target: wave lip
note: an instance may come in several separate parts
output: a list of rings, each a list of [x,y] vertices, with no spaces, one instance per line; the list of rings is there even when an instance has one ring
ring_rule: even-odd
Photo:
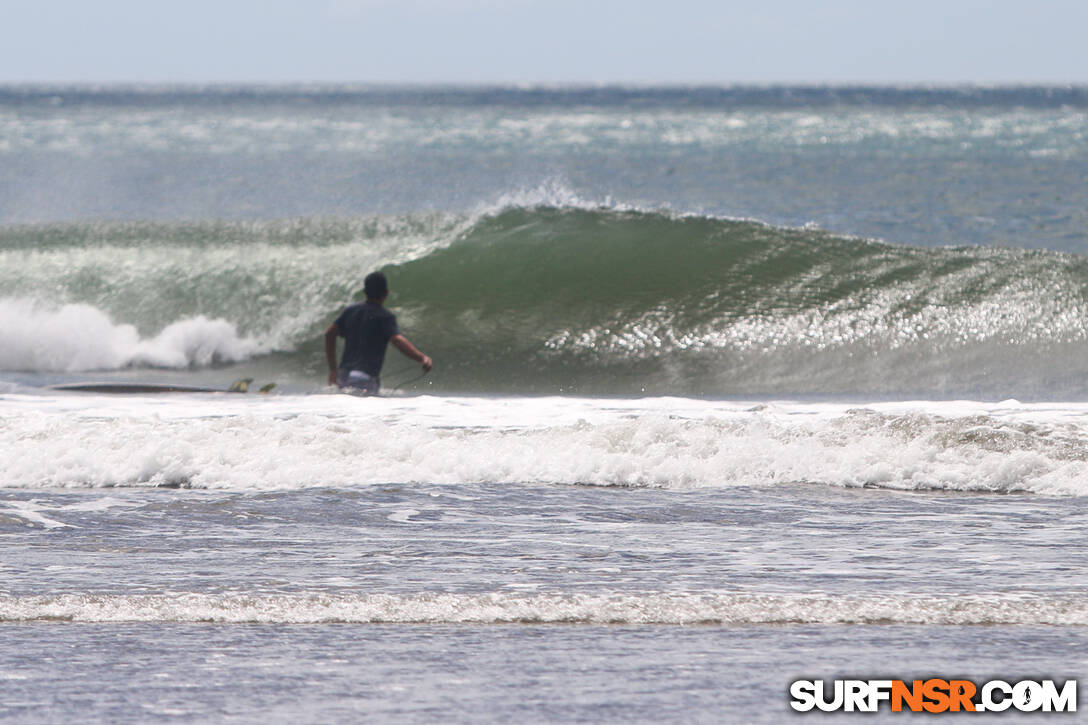
[[[383,594],[200,594],[196,593],[133,595],[66,594],[41,596],[0,596],[0,622],[70,621],[79,622],[194,622],[315,624],[319,623],[476,624],[693,625],[777,625],[802,624],[925,625],[969,626],[982,625],[1023,625],[1088,626],[1088,598],[1074,596],[998,595],[899,595],[841,596],[713,592],[709,593],[589,594],[556,593],[535,595],[432,593],[409,595]]]

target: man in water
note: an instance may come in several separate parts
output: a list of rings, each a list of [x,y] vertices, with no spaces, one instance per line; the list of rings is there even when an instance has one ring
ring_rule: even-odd
[[[431,358],[419,351],[399,332],[395,315],[383,306],[389,292],[387,280],[383,272],[373,272],[364,279],[366,302],[349,305],[325,332],[325,347],[329,370],[328,381],[330,385],[353,389],[365,394],[376,394],[380,386],[380,374],[389,341],[406,356],[420,363],[425,374],[430,371],[433,364]],[[336,339],[339,335],[345,337],[345,346],[340,365],[336,365]]]

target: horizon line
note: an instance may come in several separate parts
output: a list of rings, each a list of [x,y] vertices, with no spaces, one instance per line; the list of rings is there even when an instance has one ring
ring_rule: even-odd
[[[38,80],[0,79],[0,87],[47,88],[115,88],[138,89],[175,88],[210,89],[222,88],[369,89],[493,89],[512,90],[629,89],[765,89],[788,88],[813,89],[829,88],[862,89],[866,88],[947,90],[964,89],[1058,88],[1088,88],[1088,80],[1074,81],[1012,80],[988,81],[917,80],[905,81],[852,80],[693,81],[508,81],[492,80],[470,81],[443,80],[433,81],[418,80],[358,81],[315,80]]]

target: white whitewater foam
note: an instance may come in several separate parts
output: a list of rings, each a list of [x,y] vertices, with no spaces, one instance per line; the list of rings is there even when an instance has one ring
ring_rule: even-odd
[[[179,368],[208,365],[214,361],[241,361],[266,351],[268,346],[260,340],[240,337],[233,324],[221,319],[211,319],[201,316],[180,320],[169,325],[153,338],[143,339],[133,325],[115,323],[101,310],[87,304],[68,304],[55,309],[43,308],[30,300],[9,298],[0,301],[0,370],[70,372],[119,369],[132,366]]]
[[[37,596],[0,596],[0,622],[9,621],[288,623],[502,624],[506,623],[711,625],[853,624],[1088,626],[1088,599],[1083,597],[1004,594],[982,595],[895,595],[847,596],[712,592],[708,593],[590,594],[427,593],[411,595],[379,594],[210,594],[188,593],[134,595],[68,594]]]
[[[0,249],[0,370],[69,372],[120,368],[131,365],[166,367],[202,366],[212,359],[233,361],[276,350],[294,350],[331,311],[351,302],[367,270],[419,258],[456,240],[489,211],[474,215],[435,212],[405,215],[369,216],[343,220],[305,218],[213,224],[95,223],[29,226],[27,233],[70,237],[70,245]],[[174,320],[161,317],[179,304],[192,305],[195,299],[209,316],[177,314]],[[143,340],[130,323],[159,331]],[[184,242],[187,234],[216,241],[210,245]],[[245,326],[251,337],[239,335],[236,326]],[[329,264],[330,259],[351,260],[350,264]]]
[[[0,395],[0,480],[9,487],[185,486],[234,490],[266,490],[393,483],[483,483],[638,486],[684,489],[708,487],[805,484],[921,490],[1088,495],[1088,404],[883,403],[857,408],[841,404],[749,404],[669,398],[631,399],[406,397],[361,399],[342,395],[281,396],[191,395],[172,396],[29,395]]]
[[[34,502],[22,501],[9,501],[5,503],[5,508],[0,508],[0,513],[7,513],[27,520],[33,523],[38,524],[47,529],[64,528],[80,528],[73,525],[58,521],[50,518],[41,513],[41,507],[37,506]]]

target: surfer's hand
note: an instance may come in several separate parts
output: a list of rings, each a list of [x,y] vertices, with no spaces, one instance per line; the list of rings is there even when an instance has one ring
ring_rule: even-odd
[[[431,358],[427,355],[423,355],[421,362],[422,369],[424,373],[429,372],[433,366],[433,362]]]
[[[338,371],[329,371],[328,376],[328,385],[333,386],[338,386]]]

